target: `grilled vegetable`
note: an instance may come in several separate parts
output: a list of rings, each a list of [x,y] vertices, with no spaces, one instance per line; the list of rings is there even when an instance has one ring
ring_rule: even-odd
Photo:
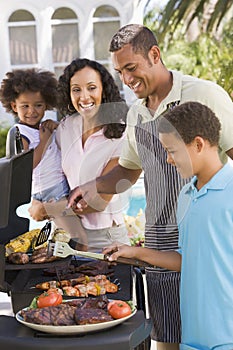
[[[130,305],[126,302],[121,300],[114,300],[109,302],[107,307],[108,309],[108,313],[115,319],[117,319],[125,317],[131,314],[132,312]]]
[[[37,300],[37,304],[38,308],[42,308],[50,306],[55,306],[61,304],[63,300],[62,297],[62,296],[59,292],[54,289],[53,290],[49,290],[40,295]]]
[[[40,229],[33,229],[23,234],[18,236],[5,245],[6,251],[6,256],[7,256],[12,253],[16,252],[20,252],[25,253],[30,249],[34,238],[37,237],[40,231]]]

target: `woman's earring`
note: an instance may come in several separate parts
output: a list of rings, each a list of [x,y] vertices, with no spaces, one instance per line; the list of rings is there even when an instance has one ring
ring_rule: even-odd
[[[70,105],[71,104],[68,104],[68,111],[70,112],[74,112],[75,110],[76,109],[72,106],[71,108]]]

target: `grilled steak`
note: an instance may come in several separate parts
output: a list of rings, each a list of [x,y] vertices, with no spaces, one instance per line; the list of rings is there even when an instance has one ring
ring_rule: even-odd
[[[44,325],[64,326],[67,325],[75,325],[74,315],[76,308],[66,303],[65,303],[55,306],[25,310],[20,311],[23,318],[26,322]]]
[[[42,247],[33,251],[31,258],[31,262],[34,263],[42,263],[51,262],[57,259],[57,257],[48,255],[47,251],[47,247]]]
[[[107,310],[107,306],[109,301],[106,295],[102,295],[95,298],[87,298],[85,301],[84,306],[83,304],[82,309],[89,309],[91,308],[96,309],[96,308],[100,309]]]
[[[113,319],[108,313],[106,310],[100,309],[95,309],[91,308],[85,309],[86,308],[79,309],[77,308],[75,312],[75,320],[76,324],[80,325],[93,324],[106,322],[114,320]]]

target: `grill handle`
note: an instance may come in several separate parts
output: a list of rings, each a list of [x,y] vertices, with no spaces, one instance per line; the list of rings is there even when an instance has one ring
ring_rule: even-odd
[[[22,153],[24,150],[22,139],[18,126],[12,126],[8,132],[6,142],[6,158],[12,158],[12,156]]]

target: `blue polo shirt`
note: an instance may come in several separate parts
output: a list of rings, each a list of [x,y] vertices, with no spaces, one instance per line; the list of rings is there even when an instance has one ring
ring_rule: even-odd
[[[228,350],[233,348],[233,166],[228,163],[198,192],[195,186],[196,177],[180,191],[177,214],[179,230],[179,245],[182,256],[180,302],[181,300],[182,342],[181,349],[205,349]]]

